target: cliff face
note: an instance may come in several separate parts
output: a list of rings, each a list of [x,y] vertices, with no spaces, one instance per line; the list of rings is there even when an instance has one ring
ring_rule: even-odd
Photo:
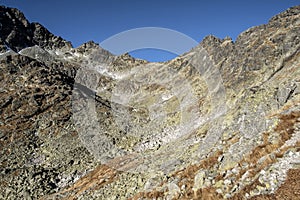
[[[55,36],[39,23],[29,23],[25,17],[24,17],[23,13],[16,9],[7,8],[1,5],[0,17],[1,25],[1,51],[4,52],[8,47],[15,51],[18,51],[27,47],[37,45],[41,47],[46,49],[57,48],[61,48],[63,47],[68,48],[72,47],[71,43],[64,40],[61,37]]]
[[[295,199],[300,198],[299,172],[300,156],[299,150],[300,144],[300,7],[296,6],[270,19],[269,23],[248,29],[233,42],[230,38],[220,39],[208,35],[197,47],[173,60],[163,63],[151,63],[133,58],[126,54],[117,57],[90,41],[75,49],[70,43],[52,34],[40,24],[28,22],[22,13],[16,9],[0,6],[0,34],[0,199],[188,199],[242,199],[246,198],[261,199],[281,199],[285,195]]]

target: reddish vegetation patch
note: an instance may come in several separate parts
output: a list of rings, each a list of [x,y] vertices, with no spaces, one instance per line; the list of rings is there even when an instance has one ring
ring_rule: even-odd
[[[154,190],[150,192],[141,192],[134,196],[134,197],[127,199],[130,200],[138,200],[142,198],[143,199],[147,198],[148,199],[157,199],[159,197],[163,197],[165,192],[162,192]]]
[[[300,122],[299,120],[300,116],[300,112],[298,111],[294,111],[289,114],[285,115],[279,115],[280,122],[275,129],[275,131],[283,134],[287,137],[291,135],[294,131],[294,125],[296,122]]]
[[[268,141],[268,137],[270,133],[264,133],[264,140],[263,144],[258,146],[252,150],[250,154],[243,159],[240,163],[245,162],[253,165],[253,167],[248,169],[249,172],[251,170],[250,177],[254,177],[257,173],[267,166],[271,164],[276,162],[278,158],[282,157],[286,151],[293,147],[288,146],[280,149],[280,151],[275,154],[276,158],[272,158],[268,155],[281,147],[285,142],[291,138],[294,131],[294,126],[300,116],[300,112],[292,112],[286,115],[278,115],[280,120],[274,131],[279,132],[281,137],[277,144],[273,144]],[[252,190],[257,186],[261,184],[256,180],[251,184],[245,187],[238,193],[234,195],[231,199],[236,200],[241,199],[244,195]],[[268,157],[265,161],[258,166],[257,164],[259,159],[264,156]],[[237,176],[239,179],[246,170],[242,170]],[[299,148],[299,142],[294,146]]]
[[[300,198],[300,169],[293,169],[289,170],[287,179],[284,184],[280,186],[280,187],[274,194],[268,195],[262,195],[251,198],[251,200],[299,200]]]
[[[179,187],[185,186],[185,190],[183,192],[179,197],[178,195],[178,199],[187,200],[195,199],[200,200],[198,199],[213,200],[218,199],[219,197],[214,188],[206,188],[196,191],[196,192],[192,189],[194,185],[194,179],[198,171],[203,168],[210,168],[214,166],[218,161],[218,157],[223,154],[220,150],[211,156],[206,159],[202,160],[199,164],[195,165],[188,166],[188,167],[182,170],[176,172],[171,176],[176,177],[177,177],[181,180],[178,184]],[[141,198],[146,199],[144,198],[151,199],[156,199],[160,197],[162,198],[166,195],[165,194],[166,191],[162,192],[154,190],[150,192],[140,192],[130,199],[133,200],[137,200]],[[161,183],[161,185],[165,184],[166,183]]]
[[[250,172],[250,177],[254,177],[258,172],[267,166],[277,161],[277,158],[282,157],[285,152],[292,147],[288,147],[283,148],[276,154],[276,158],[272,158],[267,154],[269,154],[279,149],[285,142],[291,138],[294,131],[294,127],[295,123],[299,122],[300,112],[292,112],[286,115],[277,115],[280,120],[274,131],[280,133],[280,137],[278,143],[274,144],[267,140],[270,134],[271,133],[264,133],[263,138],[263,144],[256,147],[246,156],[238,163],[247,162],[252,167],[247,170]],[[223,153],[221,152],[216,152],[215,154],[206,159],[201,161],[198,165],[191,165],[184,169],[174,173],[173,176],[177,177],[181,180],[178,184],[179,187],[185,186],[185,189],[178,199],[201,199],[205,200],[210,199],[218,200],[219,199],[224,199],[220,195],[216,193],[215,188],[207,188],[201,189],[197,191],[193,191],[194,181],[195,176],[198,171],[202,168],[207,169],[213,167],[217,162],[218,157]],[[256,177],[252,184],[248,185],[239,192],[229,199],[236,200],[244,199],[245,194],[255,189],[259,185],[263,187]],[[133,200],[141,198],[156,199],[159,197],[164,197],[165,193],[154,190],[150,192],[143,192],[139,193],[134,197],[132,198]],[[236,175],[236,179],[238,179],[247,171],[243,170],[238,174]],[[259,159],[265,156],[266,157],[265,161],[257,165]],[[292,181],[296,182],[297,181],[290,176],[286,183],[292,182]],[[299,147],[299,141],[294,147]],[[217,177],[218,179],[222,179],[222,177]],[[279,199],[285,199],[278,195],[282,198],[276,198]],[[300,199],[300,197],[294,199]],[[292,197],[287,199],[293,199]]]
[[[97,167],[91,172],[85,176],[76,181],[73,185],[59,193],[51,195],[52,196],[46,199],[50,199],[56,196],[66,196],[63,198],[59,198],[61,199],[70,200],[74,200],[83,193],[90,190],[97,190],[105,185],[110,183],[116,180],[116,176],[120,173],[104,165],[101,165]]]
[[[300,112],[293,112],[286,115],[280,115],[278,116],[280,120],[274,131],[280,133],[280,138],[277,144],[273,144],[268,141],[269,133],[265,133],[263,139],[263,144],[258,146],[252,150],[250,154],[244,157],[239,163],[246,162],[254,167],[248,169],[251,177],[254,177],[260,170],[277,161],[277,158],[282,156],[290,147],[282,148],[276,155],[276,159],[272,158],[267,155],[279,149],[288,139],[290,139],[294,131],[294,126],[300,116]],[[218,157],[224,152],[220,151],[216,152],[206,159],[202,160],[199,164],[189,166],[182,170],[175,172],[172,176],[177,178],[180,180],[178,184],[180,188],[184,185],[185,189],[174,199],[190,200],[192,199],[199,200],[220,200],[224,198],[216,192],[215,188],[211,187],[205,188],[195,191],[193,189],[195,176],[200,169],[207,169],[211,168],[218,163]],[[76,198],[86,191],[92,190],[96,190],[115,180],[118,172],[106,166],[98,166],[95,170],[80,179],[73,185],[58,194],[66,197],[64,199],[72,200]],[[275,194],[269,195],[262,195],[251,198],[254,200],[273,199],[289,199],[293,200],[300,199],[300,169],[294,169],[289,171],[287,180],[276,192]],[[149,192],[141,192],[130,198],[131,200],[146,199],[154,199],[165,197],[167,190],[161,191],[153,190]],[[235,194],[230,200],[237,200],[244,199],[245,194],[255,189],[258,185],[262,186],[256,178],[253,183],[243,188],[240,192]],[[264,162],[259,165],[257,165],[259,159],[264,156],[268,157]],[[236,174],[236,179],[239,179],[246,170],[242,170],[239,174]],[[298,141],[295,147],[299,147],[300,143]],[[166,182],[162,182],[161,185],[167,184]]]

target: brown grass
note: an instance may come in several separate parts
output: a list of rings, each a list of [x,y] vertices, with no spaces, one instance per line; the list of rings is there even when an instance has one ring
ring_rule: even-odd
[[[286,115],[278,115],[280,120],[274,131],[280,133],[280,138],[278,142],[274,144],[268,140],[270,133],[263,133],[263,144],[256,147],[238,163],[240,165],[245,162],[249,164],[250,167],[246,170],[242,170],[237,174],[231,176],[235,176],[236,180],[240,178],[246,171],[250,171],[250,176],[255,180],[251,183],[243,188],[230,199],[235,200],[244,199],[245,194],[256,188],[259,185],[264,186],[259,183],[256,175],[264,168],[277,161],[277,158],[282,157],[287,150],[292,147],[288,147],[280,148],[286,141],[290,139],[294,131],[294,126],[300,116],[300,112],[293,112]],[[212,200],[224,199],[216,192],[215,188],[211,187],[203,188],[199,190],[195,191],[193,189],[195,176],[200,169],[207,169],[211,168],[218,163],[218,157],[223,154],[222,150],[214,153],[209,157],[203,160],[198,164],[189,166],[184,169],[177,171],[170,176],[175,177],[179,180],[178,187],[186,186],[184,190],[174,199],[190,200],[191,199],[204,200],[214,199]],[[59,193],[62,194],[69,194],[64,199],[72,200],[77,198],[82,193],[89,190],[96,190],[115,180],[118,172],[106,166],[98,166],[97,168],[87,175],[80,179],[73,185]],[[140,192],[131,198],[131,200],[164,198],[167,191],[159,191],[155,189],[151,191]],[[296,176],[294,171],[292,171],[286,183],[295,184],[296,180],[295,177],[300,177]],[[254,197],[258,199],[272,199],[273,195],[270,196]],[[267,158],[258,166],[258,160],[263,157]],[[284,191],[288,189],[288,187],[282,186],[283,189],[279,190],[278,195],[281,196],[280,190]],[[278,151],[275,155],[275,158],[271,158],[270,153]],[[216,179],[220,181],[223,177],[219,174]],[[300,194],[300,190],[296,188],[293,192],[294,196],[296,191]],[[166,180],[160,184],[162,185],[166,184]],[[296,146],[300,146],[300,140],[296,145]],[[299,174],[300,170],[296,172]],[[276,197],[275,199],[280,199]],[[292,197],[288,199],[293,199]]]
[[[261,195],[251,198],[251,200],[299,200],[300,198],[300,169],[292,169],[288,171],[287,178],[284,184],[282,184],[279,188],[274,194],[266,195]]]
[[[99,165],[91,172],[85,176],[76,181],[74,184],[62,191],[58,193],[56,193],[50,196],[45,198],[40,198],[43,199],[54,199],[54,197],[59,196],[67,196],[59,199],[70,200],[74,200],[83,193],[90,190],[97,190],[105,185],[110,183],[114,181],[117,177],[116,176],[120,173],[117,171],[112,169],[107,166],[103,165]]]
[[[173,175],[170,176],[179,178],[180,182],[178,184],[179,188],[185,185],[185,189],[181,195],[177,199],[188,200],[194,199],[198,200],[205,199],[205,200],[210,199],[217,200],[220,196],[216,193],[214,188],[205,188],[197,191],[193,191],[194,181],[196,174],[200,169],[205,168],[210,168],[214,166],[214,165],[218,163],[218,157],[223,153],[222,151],[218,151],[206,159],[202,160],[199,164],[189,166],[172,174]],[[165,194],[166,191],[163,192],[159,191],[153,190],[149,192],[141,192],[135,195],[134,197],[130,198],[130,200],[137,200],[141,198],[154,199],[156,199],[160,197],[163,198]],[[162,185],[167,182],[164,182],[160,184]]]
[[[246,162],[254,166],[250,168],[248,170],[251,172],[249,177],[253,177],[263,169],[269,165],[275,163],[277,159],[283,156],[286,151],[293,147],[287,146],[280,149],[275,155],[276,158],[271,158],[269,154],[279,149],[285,142],[291,138],[294,131],[294,126],[300,116],[300,112],[291,112],[290,114],[284,115],[278,115],[280,120],[278,124],[273,131],[280,133],[281,138],[277,144],[273,144],[268,141],[268,137],[270,133],[264,133],[263,140],[263,144],[258,146],[251,151],[251,153],[244,157],[245,158],[238,163]],[[239,199],[252,189],[253,189],[260,184],[257,180],[251,184],[245,187],[237,194],[234,195],[232,200]],[[239,174],[236,175],[236,178],[240,178],[247,170],[241,170]],[[258,166],[258,160],[264,156],[267,158]],[[300,144],[298,141],[296,145]]]

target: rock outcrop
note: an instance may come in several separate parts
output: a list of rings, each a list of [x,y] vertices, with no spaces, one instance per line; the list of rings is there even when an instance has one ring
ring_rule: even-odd
[[[20,10],[0,6],[0,199],[274,199],[281,199],[285,194],[291,199],[300,199],[299,169],[300,157],[300,6],[293,7],[271,18],[268,24],[253,27],[240,34],[236,41],[229,38],[221,39],[211,36],[206,37],[199,45],[188,52],[170,61],[162,63],[151,63],[133,58],[128,54],[117,56],[113,55],[92,41],[74,49],[70,42],[52,34],[40,24],[28,22]]]
[[[17,52],[22,49],[32,46],[37,45],[43,48],[47,49],[62,48],[66,48],[68,49],[72,47],[71,43],[64,40],[60,37],[56,36],[51,33],[44,27],[38,23],[29,23],[27,19],[24,17],[23,13],[16,9],[7,8],[2,5],[0,9],[1,33],[1,45],[5,45],[1,49],[1,51],[5,51],[7,47]]]

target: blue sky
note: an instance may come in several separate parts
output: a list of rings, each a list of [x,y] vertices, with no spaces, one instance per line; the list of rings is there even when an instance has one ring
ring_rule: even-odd
[[[40,22],[53,33],[60,36],[69,41],[76,47],[87,41],[93,40],[98,43],[120,32],[135,28],[144,27],[162,27],[172,29],[185,34],[199,42],[206,36],[211,34],[221,38],[229,36],[234,39],[243,31],[253,26],[265,23],[273,16],[292,6],[300,4],[300,1],[292,0],[258,0],[244,1],[230,0],[226,1],[222,0],[212,0],[208,1],[194,0],[172,0],[167,1],[159,0],[87,0],[63,0],[59,1],[39,0],[0,0],[2,5],[18,8],[23,12],[29,21]],[[161,61],[168,60],[176,56],[174,54],[159,50],[144,49],[131,52],[130,55],[152,61]]]

